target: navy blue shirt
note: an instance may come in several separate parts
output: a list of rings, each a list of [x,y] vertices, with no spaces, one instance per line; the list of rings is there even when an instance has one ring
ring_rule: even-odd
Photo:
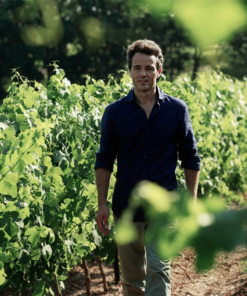
[[[178,157],[181,161],[181,167],[189,169],[200,170],[200,158],[196,146],[196,142],[192,128],[187,105],[181,100],[166,94],[157,87],[158,95],[158,99],[154,106],[148,119],[144,110],[135,102],[133,89],[124,97],[107,106],[102,118],[101,131],[100,149],[96,154],[96,158],[95,169],[100,168],[104,168],[113,171],[113,164],[117,157],[117,173],[112,206],[113,212],[118,218],[128,205],[128,201],[131,191],[140,180],[148,180],[156,183],[168,190],[177,190],[177,183],[175,173]],[[144,221],[145,218],[142,211],[138,210],[133,221]]]

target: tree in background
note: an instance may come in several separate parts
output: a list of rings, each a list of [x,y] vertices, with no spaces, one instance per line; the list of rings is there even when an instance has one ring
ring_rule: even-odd
[[[1,100],[5,97],[5,92],[10,81],[11,69],[19,67],[22,75],[33,78],[45,84],[52,70],[46,67],[52,60],[59,60],[61,66],[66,72],[69,79],[76,83],[82,83],[81,74],[88,74],[98,79],[105,79],[108,75],[126,67],[125,60],[125,50],[132,40],[146,38],[151,39],[160,44],[165,55],[165,68],[164,73],[169,80],[173,80],[177,75],[184,71],[192,71],[194,65],[195,49],[182,29],[178,28],[174,21],[174,15],[169,11],[164,13],[160,19],[156,18],[145,5],[133,6],[127,1],[93,0],[66,0],[48,1],[49,5],[47,6],[46,0],[15,0],[11,1],[3,0],[0,4],[2,18],[0,22],[0,52],[1,58],[0,63],[1,67],[0,80],[1,84],[0,95]],[[54,25],[52,21],[54,17],[59,19]],[[51,10],[51,3],[56,7]],[[49,34],[53,29],[56,34]],[[57,33],[57,24],[60,28]]]
[[[186,1],[180,0],[169,0],[165,1],[153,0],[16,0],[9,1],[2,0],[0,4],[1,17],[0,24],[0,64],[1,68],[0,79],[0,101],[6,96],[6,89],[10,83],[11,69],[20,67],[21,74],[46,84],[52,70],[46,66],[52,61],[60,61],[60,65],[66,72],[72,83],[82,83],[81,75],[87,74],[97,79],[106,79],[109,74],[115,74],[120,70],[126,68],[124,55],[127,47],[133,40],[146,38],[153,40],[161,46],[165,57],[164,73],[169,81],[186,71],[194,79],[199,69],[208,66],[215,68],[219,68],[228,74],[241,78],[246,75],[246,51],[247,47],[246,38],[246,31],[247,9],[246,0],[199,0],[190,0]]]
[[[225,43],[221,45],[218,59],[219,61],[223,61],[220,66],[220,69],[225,73],[235,77],[239,79],[242,79],[247,76],[247,36],[246,31],[243,30],[243,31],[237,34],[231,42]]]

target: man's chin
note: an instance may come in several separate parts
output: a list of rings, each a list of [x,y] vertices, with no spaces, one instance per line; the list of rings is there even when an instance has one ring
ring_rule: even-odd
[[[138,86],[137,89],[142,92],[146,92],[151,90],[151,88],[150,87],[145,85],[146,86]]]

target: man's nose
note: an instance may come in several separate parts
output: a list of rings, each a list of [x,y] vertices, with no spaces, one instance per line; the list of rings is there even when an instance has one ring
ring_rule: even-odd
[[[146,72],[143,68],[140,73],[140,76],[146,76]]]

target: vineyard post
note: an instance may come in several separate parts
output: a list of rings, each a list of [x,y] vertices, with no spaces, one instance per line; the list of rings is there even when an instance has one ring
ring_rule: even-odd
[[[91,296],[91,292],[90,283],[91,285],[90,273],[89,268],[88,268],[86,260],[83,259],[82,262],[83,267],[85,274],[85,281],[87,293],[87,296]]]
[[[53,274],[54,279],[55,291],[55,295],[60,296],[62,296],[62,294],[59,288],[59,286],[56,274]]]
[[[104,289],[104,293],[106,293],[110,290],[109,289],[106,279],[106,275],[103,268],[103,264],[101,258],[99,257],[98,256],[99,268],[102,276]]]
[[[118,249],[116,248],[115,254],[114,267],[115,280],[115,284],[118,284],[120,280],[120,276],[119,263],[118,253]]]

